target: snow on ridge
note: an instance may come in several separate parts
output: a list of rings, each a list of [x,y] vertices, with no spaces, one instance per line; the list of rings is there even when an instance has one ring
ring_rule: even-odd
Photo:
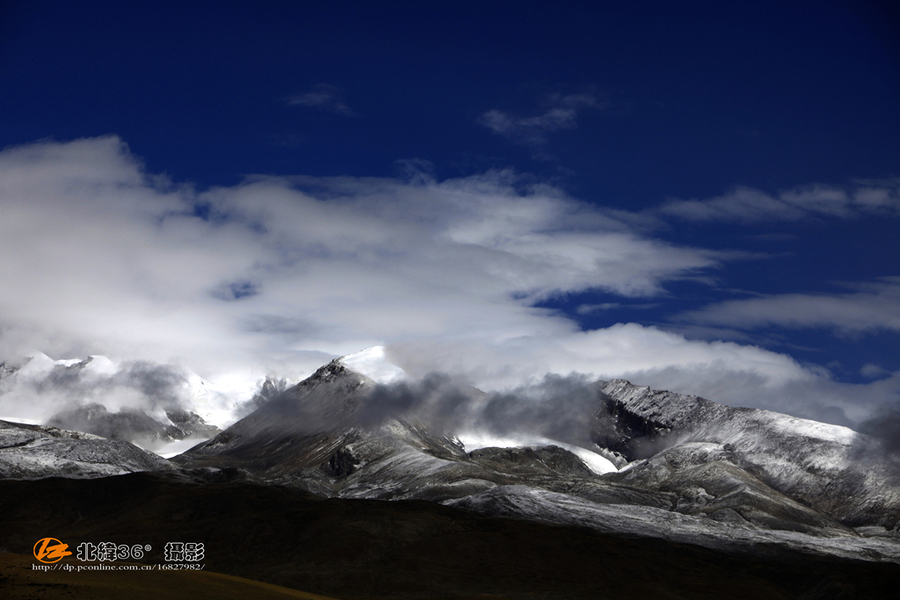
[[[97,375],[108,376],[114,374],[118,369],[118,365],[107,357],[102,355],[90,355],[85,363],[84,369],[83,370]]]
[[[813,420],[800,418],[771,411],[767,411],[772,414],[770,426],[777,430],[796,434],[811,438],[834,442],[849,447],[861,435],[848,427],[825,423]]]
[[[603,383],[601,387],[604,393],[625,404],[637,414],[662,419],[669,425],[681,426],[704,405],[724,409],[725,413],[733,417],[738,415],[737,411],[751,411],[745,415],[753,415],[753,419],[780,433],[796,435],[840,444],[846,446],[852,445],[861,434],[847,427],[794,416],[767,409],[742,409],[723,404],[694,395],[662,390],[654,390],[646,386],[639,386],[622,379],[615,379]]]
[[[339,358],[340,362],[351,370],[361,374],[379,383],[384,384],[390,383],[404,379],[406,375],[405,371],[388,360],[383,346],[374,346]]]
[[[497,447],[502,448],[556,446],[573,453],[592,471],[597,474],[602,474],[619,471],[613,463],[599,454],[588,449],[541,436],[525,436],[507,437],[494,435],[483,432],[468,432],[457,436],[464,445],[467,452],[484,447]]]
[[[38,419],[31,418],[19,416],[8,416],[0,414],[0,421],[4,421],[15,424],[38,425],[43,425],[42,421]]]
[[[27,360],[17,372],[17,376],[26,377],[36,377],[47,374],[54,367],[56,362],[47,355],[41,352],[33,352],[27,358]]]

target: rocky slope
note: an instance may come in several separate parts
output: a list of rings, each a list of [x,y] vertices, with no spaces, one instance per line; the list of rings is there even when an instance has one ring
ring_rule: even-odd
[[[764,410],[728,407],[702,398],[640,387],[621,380],[599,383],[603,427],[595,431],[594,442],[619,454],[626,461],[634,461],[626,472],[610,477],[615,480],[678,494],[686,512],[692,510],[728,518],[735,517],[733,511],[721,513],[741,497],[758,496],[764,486],[797,503],[791,514],[805,506],[850,526],[880,526],[895,531],[900,523],[900,458],[883,451],[873,439],[844,427],[806,420]]]
[[[109,440],[94,435],[46,426],[21,424],[0,421],[0,479],[38,479],[50,477],[95,478],[144,471],[161,471],[175,469],[173,465],[156,455],[123,441]]]

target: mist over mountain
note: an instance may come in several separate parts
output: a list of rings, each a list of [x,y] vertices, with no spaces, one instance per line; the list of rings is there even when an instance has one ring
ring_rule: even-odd
[[[82,431],[113,439],[119,439],[157,446],[170,441],[193,437],[205,438],[218,432],[218,425],[226,425],[255,409],[262,401],[287,385],[287,380],[266,380],[256,387],[245,381],[231,386],[209,383],[185,367],[144,361],[126,361],[118,364],[103,356],[92,356],[82,359],[52,359],[41,352],[15,362],[0,363],[0,416]]]
[[[478,434],[505,439],[528,439],[545,438],[587,447],[591,445],[592,413],[595,408],[596,386],[584,376],[575,374],[570,376],[548,375],[538,383],[514,388],[507,391],[486,393],[463,381],[441,373],[431,373],[419,380],[378,384],[369,392],[365,400],[353,414],[353,425],[371,426],[393,419],[421,422],[433,430],[455,435]]]
[[[900,452],[900,407],[887,410],[876,416],[861,423],[858,427],[859,431],[880,440],[884,445],[886,451],[894,453]]]

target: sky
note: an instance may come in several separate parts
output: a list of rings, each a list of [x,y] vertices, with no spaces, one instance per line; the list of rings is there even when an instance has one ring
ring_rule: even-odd
[[[37,350],[57,359],[88,356],[188,366],[205,378],[303,377],[330,358],[378,345],[412,376],[446,371],[486,390],[504,390],[553,374],[613,378],[854,427],[900,407],[900,12],[888,2],[507,2],[67,2],[3,0],[0,14],[0,359],[13,362]]]

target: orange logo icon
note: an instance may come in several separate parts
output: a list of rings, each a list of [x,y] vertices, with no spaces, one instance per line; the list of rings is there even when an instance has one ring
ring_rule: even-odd
[[[38,541],[34,546],[34,555],[37,560],[44,563],[55,563],[63,558],[72,554],[68,549],[68,545],[55,538],[47,537]]]

